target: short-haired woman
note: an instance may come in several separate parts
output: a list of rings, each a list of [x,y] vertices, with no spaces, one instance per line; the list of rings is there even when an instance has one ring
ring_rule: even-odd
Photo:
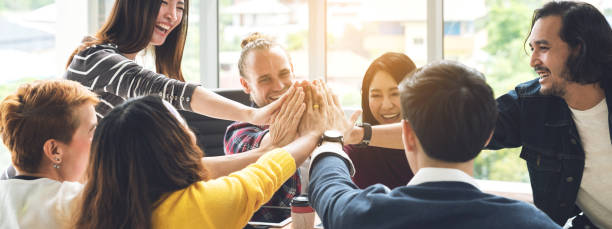
[[[18,176],[8,180],[0,180],[0,228],[67,228],[73,211],[73,201],[81,191],[83,186],[81,182],[89,159],[90,145],[97,122],[94,107],[98,102],[97,96],[76,82],[65,80],[51,80],[28,83],[19,87],[17,92],[6,97],[0,105],[0,132],[4,143],[11,152],[12,162],[17,171]]]

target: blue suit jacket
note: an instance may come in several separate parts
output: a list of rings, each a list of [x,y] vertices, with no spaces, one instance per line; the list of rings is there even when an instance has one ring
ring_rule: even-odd
[[[468,183],[460,182],[430,182],[417,185],[399,187],[391,190],[385,186],[377,184],[361,190],[351,181],[348,170],[343,160],[333,155],[319,157],[311,169],[309,190],[311,203],[321,219],[326,229],[344,228],[348,229],[361,228],[489,228],[503,229],[536,228],[542,229],[551,228],[561,228],[545,214],[531,205],[522,202],[484,193]]]

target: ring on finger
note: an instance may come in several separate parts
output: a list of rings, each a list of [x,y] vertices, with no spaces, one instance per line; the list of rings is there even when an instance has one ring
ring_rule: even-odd
[[[318,109],[319,108],[319,104],[314,104],[313,107],[313,109]]]

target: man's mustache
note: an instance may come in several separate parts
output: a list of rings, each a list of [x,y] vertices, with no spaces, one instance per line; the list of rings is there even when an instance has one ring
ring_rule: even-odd
[[[534,69],[534,71],[544,71],[549,72],[551,71],[547,68],[543,66],[535,66]]]

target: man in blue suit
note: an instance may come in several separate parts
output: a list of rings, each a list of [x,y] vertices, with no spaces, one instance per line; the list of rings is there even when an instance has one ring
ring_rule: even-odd
[[[480,190],[473,177],[473,160],[490,139],[496,122],[497,109],[491,88],[487,85],[482,74],[457,62],[444,61],[428,65],[419,70],[400,84],[401,102],[403,115],[402,126],[402,137],[407,158],[415,175],[408,185],[391,190],[379,184],[360,190],[350,179],[351,163],[342,150],[341,142],[328,131],[323,135],[321,144],[313,153],[309,190],[311,203],[322,220],[325,228],[499,228],[560,228],[548,216],[530,204],[485,193]]]

